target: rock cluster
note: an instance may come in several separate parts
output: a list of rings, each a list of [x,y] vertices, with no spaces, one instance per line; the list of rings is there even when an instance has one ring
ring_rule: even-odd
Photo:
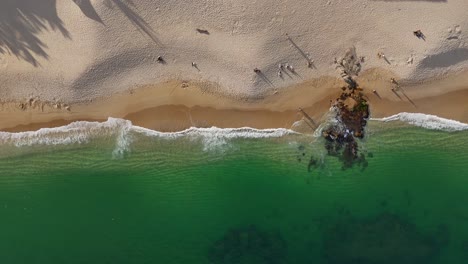
[[[342,88],[342,94],[333,102],[332,107],[336,114],[336,123],[323,130],[322,134],[326,141],[325,145],[328,154],[339,158],[343,163],[343,168],[347,168],[352,167],[354,163],[367,167],[367,162],[364,154],[358,152],[358,143],[355,138],[361,139],[364,137],[365,129],[369,115],[369,106],[362,90],[353,78],[361,69],[361,63],[362,59],[358,59],[354,48],[348,51],[343,59],[337,61],[338,67],[342,71],[342,76],[348,85]]]

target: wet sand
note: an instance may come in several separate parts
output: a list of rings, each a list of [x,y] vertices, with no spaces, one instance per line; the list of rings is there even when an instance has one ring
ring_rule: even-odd
[[[77,120],[102,121],[112,117],[128,119],[135,125],[160,131],[178,131],[192,126],[199,127],[208,127],[215,126],[223,128],[230,127],[277,128],[291,128],[294,122],[303,119],[303,114],[297,110],[301,107],[317,124],[322,121],[330,106],[330,100],[334,100],[339,95],[344,84],[340,78],[323,77],[303,82],[298,85],[282,88],[254,98],[242,98],[218,93],[215,85],[207,83],[195,82],[170,81],[155,85],[136,87],[128,92],[116,94],[112,96],[78,104],[72,104],[68,110],[58,102],[51,103],[30,101],[2,102],[0,109],[0,130],[14,132],[35,130],[45,127],[62,126]],[[468,95],[467,74],[460,74],[443,79],[415,85],[401,82],[401,87],[394,92],[390,89],[394,86],[389,80],[392,73],[379,70],[370,70],[365,72],[357,79],[370,103],[372,117],[384,117],[403,112],[413,112],[431,114],[468,123],[468,106],[466,102]],[[374,88],[378,94],[373,93]]]

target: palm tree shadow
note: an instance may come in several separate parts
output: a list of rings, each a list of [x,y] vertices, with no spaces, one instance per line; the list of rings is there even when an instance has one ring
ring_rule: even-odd
[[[60,31],[64,38],[71,39],[70,35],[62,21],[58,16],[56,8],[56,0],[4,0],[0,2],[0,54],[8,54],[16,56],[20,60],[26,61],[36,67],[41,66],[36,57],[48,59],[49,57],[46,51],[47,45],[37,36],[46,31]]]
[[[73,0],[74,3],[79,7],[83,14],[89,18],[98,22],[102,24],[104,24],[104,23],[97,13],[96,11],[89,0]]]
[[[157,38],[156,34],[149,24],[140,16],[127,5],[124,1],[128,2],[129,4],[135,8],[136,8],[135,4],[130,0],[111,0],[124,14],[138,29],[142,31],[152,39],[157,45],[162,47],[163,46],[159,39]]]

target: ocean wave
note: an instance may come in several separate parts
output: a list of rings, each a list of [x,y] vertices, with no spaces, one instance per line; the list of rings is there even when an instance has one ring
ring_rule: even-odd
[[[133,131],[145,134],[146,136],[172,139],[176,139],[182,137],[190,137],[201,138],[203,145],[203,150],[207,151],[224,150],[229,144],[229,140],[240,138],[251,138],[255,139],[264,138],[277,138],[293,134],[299,134],[291,130],[282,128],[268,129],[257,129],[248,127],[234,128],[220,128],[216,127],[204,128],[200,128],[192,127],[182,131],[174,132],[160,132],[136,126],[133,126]]]
[[[371,118],[371,120],[387,122],[396,121],[401,121],[413,125],[429,129],[447,131],[459,131],[468,130],[468,124],[463,123],[455,120],[447,119],[433,115],[418,113],[411,113],[403,112],[398,114],[383,118]]]
[[[0,132],[0,144],[11,144],[19,147],[23,146],[42,145],[60,145],[65,144],[86,143],[93,138],[105,134],[113,134],[119,132],[119,128],[130,127],[132,122],[122,119],[110,118],[104,122],[99,122],[77,121],[65,126],[50,128],[42,128],[36,131],[19,132],[15,133],[5,132]]]
[[[104,122],[99,122],[77,121],[65,126],[50,128],[42,128],[36,131],[19,132],[15,133],[5,132],[0,132],[0,145],[12,145],[18,147],[23,147],[39,145],[64,145],[88,143],[92,139],[104,136],[111,136],[116,135],[116,146],[113,152],[113,157],[122,157],[125,152],[128,151],[130,143],[130,137],[128,136],[128,132],[132,125],[130,121],[116,118],[108,118],[108,120]]]
[[[285,136],[291,134],[298,134],[297,132],[287,129],[282,128],[264,129],[257,129],[248,127],[234,128],[217,128],[219,127],[202,128],[192,127],[185,130],[180,131],[176,132],[160,132],[145,128],[137,126],[133,126],[133,131],[142,133],[148,136],[162,137],[167,138],[177,138],[196,135],[196,136],[213,137],[219,137],[228,139],[243,138],[272,138]]]
[[[219,128],[215,127],[207,128],[200,128],[192,127],[183,131],[173,132],[161,132],[137,126],[132,125],[131,121],[117,118],[109,118],[104,122],[99,122],[77,121],[65,126],[50,128],[43,128],[36,131],[20,132],[16,133],[4,132],[0,132],[0,145],[13,145],[19,147],[39,145],[63,145],[87,143],[94,138],[106,136],[115,136],[116,140],[115,147],[113,154],[114,157],[122,157],[125,153],[129,151],[133,138],[132,133],[138,133],[146,136],[170,139],[175,139],[183,137],[194,138],[201,138],[205,150],[211,150],[228,144],[228,140],[239,138],[277,138],[292,134],[298,134],[298,133],[284,128],[272,129],[257,129],[248,127],[236,128]]]

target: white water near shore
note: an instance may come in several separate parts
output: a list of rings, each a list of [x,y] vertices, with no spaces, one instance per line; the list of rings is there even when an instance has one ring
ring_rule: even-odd
[[[125,149],[128,145],[127,141],[130,133],[135,133],[142,134],[146,136],[171,139],[175,139],[183,137],[196,137],[208,139],[228,140],[239,138],[277,138],[289,135],[300,134],[292,130],[283,128],[257,129],[248,127],[234,128],[220,128],[216,127],[206,128],[200,128],[192,127],[188,129],[176,132],[161,132],[133,125],[130,121],[116,118],[110,118],[104,122],[99,122],[77,121],[65,126],[50,128],[43,128],[36,131],[18,132],[14,133],[8,132],[0,132],[0,145],[12,145],[18,147],[40,145],[57,145],[86,143],[95,138],[108,135],[116,135],[118,143],[117,147]],[[445,131],[457,131],[468,130],[468,124],[457,121],[443,118],[437,116],[418,113],[408,113],[404,112],[391,116],[383,118],[371,118],[372,121],[390,122],[399,121],[412,125],[424,128]]]
[[[182,131],[174,132],[161,132],[132,125],[131,121],[115,118],[109,118],[104,122],[99,122],[77,121],[65,126],[50,128],[43,128],[36,131],[19,132],[15,133],[5,132],[0,132],[0,145],[7,145],[19,147],[42,145],[61,145],[80,144],[87,143],[94,139],[101,137],[116,137],[115,148],[113,152],[113,157],[121,157],[129,150],[134,134],[135,133],[150,137],[156,137],[164,139],[175,139],[183,137],[187,137],[201,139],[204,146],[204,150],[210,150],[222,145],[226,145],[228,140],[239,138],[277,138],[298,133],[291,130],[282,128],[264,129],[258,129],[246,127],[238,128],[219,128],[215,127],[207,128],[197,128],[193,127]]]
[[[398,114],[383,118],[373,118],[370,120],[387,122],[396,121],[401,121],[412,125],[429,129],[447,131],[457,131],[468,130],[468,124],[463,123],[455,120],[447,119],[433,115],[418,113],[411,113],[403,112]]]

